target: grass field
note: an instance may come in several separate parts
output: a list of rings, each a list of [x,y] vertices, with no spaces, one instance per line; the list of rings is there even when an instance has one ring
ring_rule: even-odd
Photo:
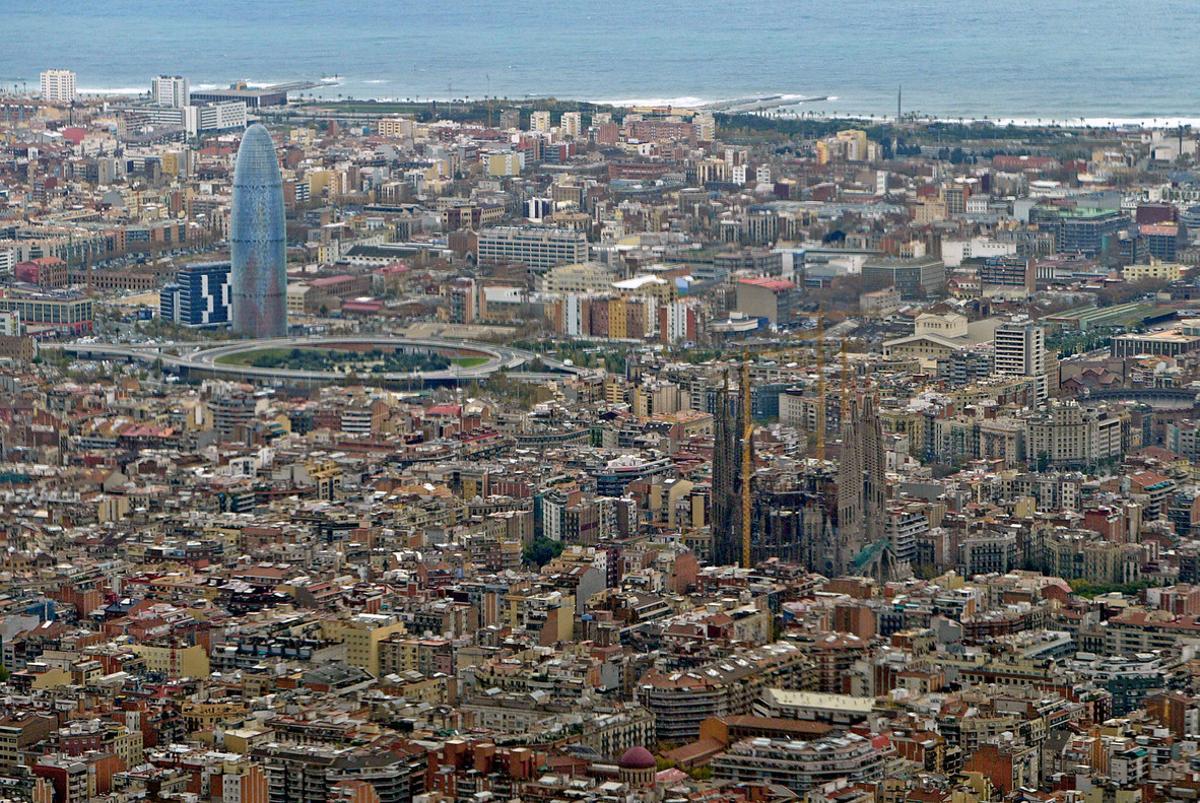
[[[457,357],[451,358],[451,362],[455,365],[465,368],[473,368],[482,365],[488,361],[488,358],[483,356],[469,356],[467,357]]]
[[[250,351],[219,357],[215,360],[215,364],[243,366],[248,366],[252,364],[253,360],[265,356],[270,356],[278,358],[282,358],[290,354],[291,348],[278,348],[276,349],[265,349]],[[320,349],[311,349],[314,351],[324,351]]]

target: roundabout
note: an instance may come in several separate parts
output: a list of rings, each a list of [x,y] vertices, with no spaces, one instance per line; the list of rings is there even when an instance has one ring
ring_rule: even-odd
[[[138,344],[69,343],[53,346],[80,359],[113,359],[160,364],[164,370],[191,378],[215,377],[273,385],[334,383],[352,381],[396,385],[447,385],[483,380],[500,371],[518,371],[539,357],[530,351],[487,343],[434,337],[425,338],[346,335],[228,341],[200,346],[194,343]],[[555,359],[539,358],[546,370],[570,375],[578,370]],[[312,367],[314,360],[322,361],[319,367]],[[405,370],[388,370],[402,365]]]

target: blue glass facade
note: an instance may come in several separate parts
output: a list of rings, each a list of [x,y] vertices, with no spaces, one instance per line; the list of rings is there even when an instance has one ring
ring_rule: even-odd
[[[230,321],[231,291],[230,281],[231,265],[228,261],[209,263],[196,263],[185,266],[177,273],[175,281],[165,286],[160,293],[160,318],[187,326],[196,327],[214,327],[226,324]]]
[[[267,129],[259,123],[246,129],[237,155],[233,187],[233,201],[230,240],[232,267],[232,317],[234,333],[253,338],[281,337],[287,333],[285,220],[281,176],[274,146]]]
[[[166,321],[179,322],[178,313],[182,288],[177,282],[167,283],[160,291],[159,308],[159,317]]]

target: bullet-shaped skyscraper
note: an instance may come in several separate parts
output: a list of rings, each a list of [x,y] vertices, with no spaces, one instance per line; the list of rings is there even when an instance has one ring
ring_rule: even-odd
[[[231,297],[233,328],[235,334],[256,338],[282,337],[287,334],[285,219],[281,175],[273,143],[267,129],[260,124],[254,124],[245,131],[237,156],[233,186],[233,200],[230,239],[232,268],[231,275]]]

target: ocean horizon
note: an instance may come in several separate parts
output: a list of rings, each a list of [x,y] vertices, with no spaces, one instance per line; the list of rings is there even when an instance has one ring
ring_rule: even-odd
[[[8,0],[3,13],[11,34],[0,60],[0,91],[24,91],[36,85],[38,72],[50,68],[74,69],[82,93],[143,94],[155,73],[185,74],[197,90],[237,81],[263,84],[337,77],[337,83],[304,93],[328,99],[423,100],[493,96],[517,99],[549,97],[622,105],[692,106],[744,97],[773,95],[828,99],[794,103],[788,111],[829,116],[894,117],[900,90],[903,111],[937,118],[1100,125],[1200,123],[1189,58],[1200,26],[1200,5],[1185,0],[1095,1],[1081,15],[1079,4],[1065,0],[1011,0],[1002,6],[983,0],[882,0],[863,8],[804,1],[765,0],[743,7],[666,0],[648,5],[617,0],[601,5],[583,2],[527,3],[499,0],[478,5],[469,20],[432,0],[399,4],[368,0],[345,6],[311,0],[210,1],[201,7],[130,0],[101,4],[70,0],[50,5]]]

